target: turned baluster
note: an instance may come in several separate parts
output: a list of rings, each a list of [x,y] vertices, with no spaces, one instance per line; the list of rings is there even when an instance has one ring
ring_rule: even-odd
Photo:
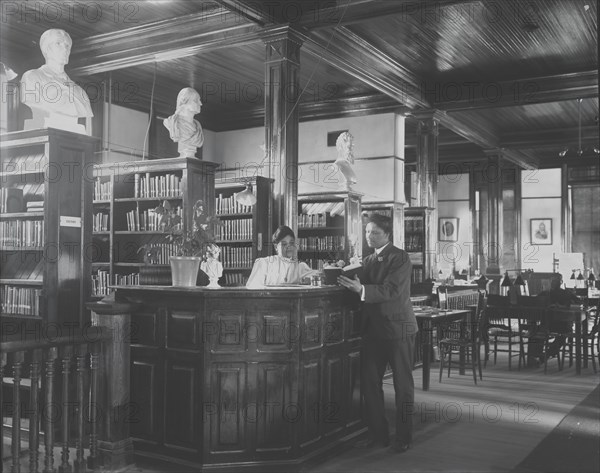
[[[39,423],[40,419],[39,404],[39,390],[40,368],[40,363],[42,356],[41,349],[33,349],[32,359],[30,367],[30,377],[31,381],[30,396],[29,436],[29,471],[32,473],[37,473],[39,465]]]
[[[55,362],[58,356],[58,350],[55,346],[48,349],[45,365],[45,380],[44,407],[43,411],[44,415],[44,432],[45,454],[45,462],[44,473],[55,473],[53,452],[54,444],[54,434],[53,427],[59,416],[54,401]]]
[[[20,398],[21,372],[24,359],[24,352],[20,351],[15,353],[13,364],[13,407],[12,430],[12,456],[11,473],[20,473],[20,444],[21,440],[20,421],[21,407]]]
[[[69,401],[69,383],[71,368],[72,347],[66,345],[63,350],[62,359],[62,389],[61,408],[62,420],[62,441],[61,464],[58,469],[59,473],[68,473],[71,471],[71,467],[69,463],[69,410],[70,406]]]
[[[77,433],[75,442],[76,454],[76,458],[74,464],[76,472],[83,472],[86,468],[84,457],[83,439],[85,434],[84,429],[84,402],[85,394],[84,387],[87,353],[87,344],[78,345],[76,358],[77,384]]]
[[[98,373],[100,357],[98,352],[99,348],[99,344],[96,342],[90,355],[90,402],[89,409],[90,437],[90,453],[88,459],[88,468],[95,470],[98,466],[98,426],[97,424],[98,420],[97,411],[98,407],[97,403],[98,395]]]
[[[3,384],[4,368],[7,362],[7,357],[5,353],[0,352],[0,423],[4,424],[3,423],[4,416],[3,413],[3,405],[4,407],[3,400]],[[2,440],[0,443],[0,459],[4,459],[4,443]]]

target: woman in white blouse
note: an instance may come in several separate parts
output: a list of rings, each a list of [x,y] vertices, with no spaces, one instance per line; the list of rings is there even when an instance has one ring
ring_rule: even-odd
[[[262,258],[258,258],[254,263],[251,274],[246,284],[247,288],[259,288],[270,285],[293,284],[297,284],[301,283],[302,279],[318,272],[311,269],[306,263],[297,261],[297,249],[294,232],[290,227],[282,225],[277,229],[273,235],[273,242],[277,255]]]

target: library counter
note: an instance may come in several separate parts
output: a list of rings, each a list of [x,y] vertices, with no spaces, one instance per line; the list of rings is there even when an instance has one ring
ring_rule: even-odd
[[[361,434],[365,429],[361,416],[360,381],[360,317],[358,297],[339,287],[285,287],[258,289],[150,286],[121,286],[116,288],[116,301],[136,303],[131,316],[131,400],[137,420],[130,425],[136,453],[175,460],[206,470],[228,468],[290,470]]]

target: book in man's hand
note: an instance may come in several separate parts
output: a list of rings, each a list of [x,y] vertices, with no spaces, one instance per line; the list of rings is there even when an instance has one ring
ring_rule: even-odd
[[[358,275],[358,279],[362,280],[364,275],[364,269],[361,263],[353,263],[355,264],[350,264],[342,268],[342,275],[351,279],[354,279],[355,275]]]

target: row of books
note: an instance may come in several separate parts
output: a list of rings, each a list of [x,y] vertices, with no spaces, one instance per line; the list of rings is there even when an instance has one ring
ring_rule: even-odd
[[[405,232],[422,232],[424,229],[424,221],[422,217],[418,216],[405,216]]]
[[[111,200],[113,192],[113,188],[112,181],[107,181],[103,182],[96,178],[94,185],[94,189],[93,200]]]
[[[112,290],[109,288],[110,282],[110,272],[107,270],[98,270],[97,273],[92,275],[92,296],[105,296],[111,293]]]
[[[424,272],[422,268],[413,268],[412,271],[411,279],[412,283],[422,283],[424,280]]]
[[[139,285],[139,273],[131,273],[129,274],[115,274],[114,276],[114,280],[116,285]]]
[[[221,261],[224,268],[252,268],[254,261],[252,255],[252,247],[223,247],[221,251]]]
[[[170,256],[177,254],[180,249],[180,246],[175,244],[169,243],[154,243],[146,245],[145,252],[148,258],[145,258],[145,262],[152,264],[170,264]]]
[[[344,204],[343,200],[338,202],[309,202],[301,204],[301,209],[300,214],[304,215],[321,214],[328,214],[332,217],[337,216],[344,216]]]
[[[414,251],[423,251],[423,235],[405,235],[405,245],[404,249],[409,252]]]
[[[169,173],[155,176],[151,176],[149,172],[145,174],[134,174],[134,198],[153,198],[176,197],[180,197],[182,194],[181,179],[178,175]]]
[[[344,236],[314,236],[297,238],[298,248],[301,251],[319,251],[340,250],[344,250]]]
[[[234,196],[224,197],[223,194],[219,194],[215,201],[215,211],[217,215],[233,214],[238,213],[249,213],[253,210],[250,206],[246,206],[241,204],[236,201]]]
[[[227,286],[245,286],[245,285],[249,277],[241,273],[226,273],[223,275],[224,281],[224,285]]]
[[[153,209],[148,209],[141,211],[137,209],[126,212],[127,224],[127,231],[161,231],[160,223],[162,218],[160,214],[155,213]],[[173,210],[181,217],[183,217],[183,209],[179,206]],[[174,228],[174,230],[180,230],[180,225],[178,225],[179,228]]]
[[[253,226],[251,217],[245,219],[227,220],[221,221],[221,226],[217,227],[215,234],[215,239],[220,240],[228,241],[237,240],[252,239]]]
[[[0,288],[0,301],[3,314],[13,314],[33,316],[40,316],[40,298],[42,290],[38,288],[23,287],[8,285],[2,285]]]
[[[44,222],[40,220],[15,220],[13,221],[4,221],[0,222],[0,241],[3,246],[10,246],[23,248],[42,247],[44,244]]]
[[[109,215],[106,213],[99,212],[94,214],[93,221],[93,232],[104,232],[109,231]]]
[[[323,270],[325,262],[327,262],[321,259],[312,258],[308,258],[310,259],[303,259],[304,262],[311,268],[317,270]]]
[[[298,228],[317,227],[326,227],[328,224],[328,220],[329,214],[325,213],[326,214],[317,213],[319,214],[302,214],[298,215]]]

